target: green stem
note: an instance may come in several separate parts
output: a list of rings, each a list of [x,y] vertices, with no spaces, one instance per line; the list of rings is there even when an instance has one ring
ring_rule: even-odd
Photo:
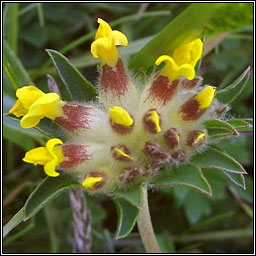
[[[153,228],[150,215],[148,203],[147,188],[146,184],[142,189],[142,200],[140,208],[140,212],[138,217],[137,222],[138,227],[141,238],[147,253],[161,253],[161,251],[157,242]]]

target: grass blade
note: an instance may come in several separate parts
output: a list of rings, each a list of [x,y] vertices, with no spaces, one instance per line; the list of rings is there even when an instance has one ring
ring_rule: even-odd
[[[10,47],[17,56],[18,37],[18,14],[19,4],[17,3],[6,3],[4,11],[4,21],[3,19],[4,27],[4,36],[7,41],[8,42]]]
[[[217,9],[221,5],[217,3],[206,4],[204,3],[193,3],[189,7],[173,20],[162,30],[158,33],[156,37],[152,40],[130,60],[129,65],[129,69],[137,73],[138,73],[141,68],[145,69],[145,71],[149,70],[154,64],[156,59],[161,55],[165,54],[169,54],[176,48],[180,45],[184,43],[192,40],[200,36],[202,30],[206,23],[213,15]]]

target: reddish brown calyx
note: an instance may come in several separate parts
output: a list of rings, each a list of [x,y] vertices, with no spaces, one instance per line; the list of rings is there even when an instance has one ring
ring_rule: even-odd
[[[193,121],[199,119],[201,116],[211,104],[213,100],[215,92],[215,88],[212,86],[207,86],[200,92],[191,98],[184,104],[180,107],[179,111],[181,114],[183,120],[186,121]]]
[[[186,143],[189,146],[193,148],[196,148],[200,146],[205,143],[206,137],[206,131],[196,130],[192,130],[194,131],[189,132],[187,136]]]
[[[158,146],[156,144],[149,141],[145,143],[145,146],[143,151],[145,155],[147,155],[155,159],[163,160],[167,160],[168,159],[168,155]]]
[[[133,158],[130,151],[129,150],[125,145],[119,144],[117,145],[113,145],[110,150],[111,150],[112,157],[117,160],[120,161],[130,162],[133,161]]]
[[[118,177],[121,182],[125,183],[129,183],[133,182],[135,178],[139,176],[141,172],[140,169],[141,168],[135,167],[127,167],[129,168],[125,168],[121,170]]]
[[[128,82],[129,80],[124,68],[123,64],[120,58],[119,58],[115,68],[113,68],[107,64],[105,64],[102,68],[101,87],[101,91],[102,89],[104,93],[108,93],[111,92],[115,97],[119,97],[123,95],[127,92],[128,88]]]
[[[169,81],[168,77],[160,75],[157,75],[154,80],[149,90],[149,97],[153,99],[155,99],[159,101],[164,105],[168,103],[173,98],[176,93],[177,88],[179,81],[180,80],[175,80],[171,82]]]
[[[199,102],[194,99],[194,97],[191,97],[186,103],[181,106],[179,112],[181,112],[182,118],[185,121],[193,121],[198,120],[201,116],[206,110],[206,108],[202,109],[200,109],[200,105]]]
[[[180,139],[180,134],[176,128],[171,128],[169,129],[165,132],[163,138],[164,136],[164,140],[168,148],[172,150],[176,149],[179,145]]]
[[[110,123],[113,130],[116,132],[121,135],[126,135],[131,133],[133,129],[134,124],[133,124],[130,126],[126,126],[114,123],[110,118]]]
[[[71,144],[64,144],[62,147],[62,152],[64,159],[64,161],[60,163],[60,168],[70,168],[75,166],[81,163],[90,159],[91,159],[91,155],[89,153],[88,155],[87,147],[81,145]]]
[[[185,89],[189,90],[195,88],[195,87],[200,85],[203,79],[201,78],[203,77],[198,76],[200,77],[195,77],[195,78],[191,80],[185,79],[181,82],[181,87],[182,85],[183,89]]]
[[[63,107],[64,117],[56,117],[55,122],[64,128],[72,132],[72,131],[76,131],[82,129],[88,129],[90,128],[89,123],[88,117],[89,117],[91,109],[91,107],[87,107],[80,105],[72,103],[66,103]]]

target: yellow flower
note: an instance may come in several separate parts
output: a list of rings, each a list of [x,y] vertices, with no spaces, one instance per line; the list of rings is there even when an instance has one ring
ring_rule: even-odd
[[[201,40],[199,39],[197,39],[189,43],[182,45],[176,49],[175,50],[173,54],[173,58],[175,62],[178,66],[180,66],[184,64],[191,64],[194,68],[196,64],[201,57],[202,56],[203,48],[203,44]]]
[[[180,78],[182,76],[186,77],[188,80],[192,80],[195,76],[195,72],[194,68],[199,59],[201,58],[203,49],[203,44],[201,40],[197,39],[193,41],[187,44],[185,44],[181,46],[174,50],[173,57],[167,56],[168,55],[163,55],[158,58],[154,64],[159,65],[163,62],[167,62],[166,63],[165,67],[161,70],[160,75],[167,76],[170,82]]]
[[[193,79],[195,75],[195,71],[192,65],[188,64],[184,64],[180,66],[178,66],[175,62],[173,58],[167,55],[162,55],[155,61],[156,65],[160,65],[163,62],[167,63],[161,71],[160,74],[164,76],[168,77],[169,81],[171,82],[175,80],[180,78],[182,76],[186,77],[188,80],[192,80]]]
[[[94,58],[100,58],[101,64],[103,67],[106,63],[107,64],[113,68],[116,66],[119,56],[116,46],[117,45],[127,46],[128,45],[128,41],[125,35],[122,33],[116,30],[112,31],[112,30],[108,23],[103,20],[99,18],[98,18],[97,22],[100,24],[97,32],[95,37],[95,41],[91,44],[91,52]]]
[[[14,114],[17,117],[24,116],[21,120],[20,124],[22,128],[30,128],[35,127],[39,123],[42,118],[46,117],[53,120],[57,117],[63,116],[62,103],[59,97],[56,93],[48,93],[46,94],[39,89],[34,86],[25,86],[17,90],[16,95],[18,99],[15,104],[9,112],[10,114]]]
[[[44,165],[44,168],[45,172],[48,176],[55,177],[59,176],[59,173],[55,171],[56,167],[64,160],[64,158],[62,154],[62,148],[60,147],[56,147],[56,145],[63,144],[63,143],[60,139],[54,138],[52,139],[51,139],[47,142],[45,147],[39,147],[31,150],[26,153],[24,158],[23,159],[24,162],[31,163],[35,165],[39,164],[40,165]]]

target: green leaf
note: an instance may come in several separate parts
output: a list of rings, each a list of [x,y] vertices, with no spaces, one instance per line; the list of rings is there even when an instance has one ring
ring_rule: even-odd
[[[123,238],[127,236],[132,230],[133,229],[137,219],[139,213],[139,209],[134,206],[125,200],[124,200],[120,198],[113,198],[114,203],[116,204],[118,216],[117,230],[116,233],[116,239]]]
[[[129,203],[138,208],[139,208],[141,201],[142,193],[141,188],[141,184],[137,185],[136,185],[123,191],[119,192],[117,196],[122,198],[123,199],[127,200]]]
[[[216,175],[218,171],[225,176],[233,183],[238,186],[244,189],[244,190],[246,189],[246,185],[245,181],[244,174],[239,173],[235,173],[224,171],[219,170],[215,168],[202,168],[203,171],[205,175],[213,186],[216,182],[218,183],[219,181],[216,181],[216,179],[212,177],[213,178],[209,178],[209,175],[207,175],[212,173],[212,174],[216,173]]]
[[[231,184],[232,189],[235,191],[242,200],[243,201],[250,202],[248,203],[253,204],[254,198],[254,183],[251,177],[249,176],[245,176],[245,178],[246,190],[242,189],[239,187]]]
[[[200,154],[195,155],[191,158],[191,162],[201,167],[207,168],[207,167],[211,168],[215,168],[224,171],[240,174],[246,174],[246,172],[242,165],[232,157],[225,152],[215,147],[211,146],[207,150]]]
[[[87,101],[94,100],[97,95],[97,91],[93,85],[87,80],[85,78],[69,60],[59,52],[52,50],[46,50],[53,62],[62,80],[73,99],[74,100],[83,101]]]
[[[224,171],[223,173],[229,178],[229,180],[238,186],[242,187],[245,191],[246,188],[245,179],[243,174],[239,174],[227,172]]]
[[[3,28],[4,32],[4,37],[15,54],[16,55],[17,55],[18,35],[18,14],[19,4],[17,3],[7,3],[5,4],[4,13],[4,18],[3,22],[4,24]]]
[[[194,191],[190,191],[187,196],[184,203],[184,212],[188,219],[191,224],[195,224],[196,223],[204,216],[208,215],[211,211],[211,206],[209,201],[207,197],[205,197],[205,195],[198,193],[197,193]],[[195,206],[196,204],[196,208]]]
[[[216,92],[216,98],[221,102],[226,104],[230,104],[235,100],[237,96],[241,94],[245,87],[248,81],[250,74],[250,67],[248,67],[235,81],[223,89],[221,90]]]
[[[24,217],[24,207],[23,207],[3,228],[3,238],[5,238],[8,233],[19,224],[23,221]]]
[[[169,54],[176,48],[182,44],[190,41],[196,38],[200,37],[200,34],[203,28],[207,23],[208,20],[213,16],[220,4],[216,3],[207,4],[201,3],[192,4],[173,20],[162,30],[141,50],[130,60],[129,65],[129,69],[137,73],[142,69],[149,70],[154,64],[156,60],[160,55]]]
[[[11,129],[10,126],[12,125],[7,126],[6,124],[3,124],[3,137],[8,140],[26,150],[27,151],[35,147],[36,146],[34,141],[33,140],[33,136],[30,136],[25,133],[21,132],[22,128],[20,126],[20,129]],[[13,121],[15,124],[16,122],[12,120],[11,120],[8,121]],[[6,118],[5,116],[4,118]]]
[[[157,239],[160,249],[162,253],[174,253],[176,252],[174,242],[172,238],[171,237],[170,233],[166,230],[161,233],[162,234],[157,235]]]
[[[57,124],[50,120],[46,118],[43,119],[39,121],[41,122],[35,127],[33,128],[43,134],[43,135],[48,138],[46,139],[54,137],[61,139],[64,142],[68,140],[68,138],[66,134],[63,131]]]
[[[182,186],[189,187],[207,195],[211,196],[212,192],[211,187],[207,180],[204,176],[201,170],[198,166],[187,164],[188,165],[184,165],[176,167],[171,168],[170,170],[165,171],[164,170],[162,175],[160,175],[152,180],[151,185],[154,186],[170,186],[168,187],[175,186]]]
[[[207,129],[209,137],[210,142],[211,141],[223,139],[233,136],[238,136],[238,134],[236,130],[235,130],[233,126],[226,122],[218,120],[208,120],[204,122],[204,124]]]
[[[55,178],[51,177],[49,177],[45,178],[31,194],[27,200],[24,207],[24,216],[27,220],[33,216],[42,208],[48,203],[62,193],[66,191],[71,189],[80,187],[80,184],[79,184],[71,177],[67,175],[59,175],[61,176]]]
[[[252,127],[254,123],[254,122],[252,118],[244,118],[246,119],[242,119],[251,125]]]
[[[23,228],[15,233],[11,235],[7,238],[5,239],[3,243],[3,247],[4,247],[12,243],[18,239],[22,237],[25,237],[26,234],[32,230],[35,226],[35,221],[33,217],[30,222]]]
[[[8,44],[6,40],[3,40],[3,66],[6,73],[12,85],[14,90],[17,90],[18,88],[23,86],[32,84],[32,83],[29,77],[24,68],[19,60],[15,55],[15,54],[12,50]]]
[[[253,130],[253,120],[251,119],[232,119],[227,122],[232,125],[238,132],[252,132]]]

